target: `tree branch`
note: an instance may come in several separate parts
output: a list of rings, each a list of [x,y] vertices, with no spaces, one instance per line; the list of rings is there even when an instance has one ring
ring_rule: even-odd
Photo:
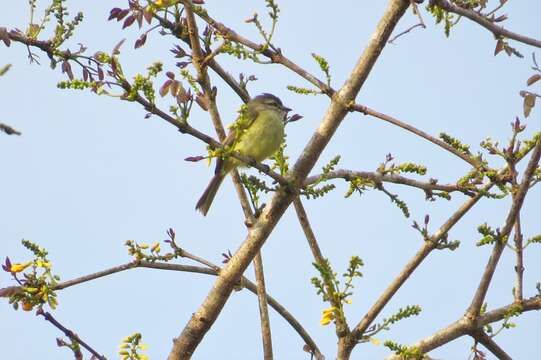
[[[366,115],[369,115],[385,121],[404,129],[431,142],[436,145],[452,153],[463,160],[467,162],[476,168],[480,166],[480,162],[466,154],[457,150],[448,144],[416,128],[393,117],[379,112],[375,110],[369,108],[363,105],[357,104],[352,105],[352,109]]]
[[[230,295],[234,285],[261,247],[293,199],[295,195],[287,191],[281,191],[276,193],[267,205],[250,231],[248,236],[239,249],[223,269],[205,300],[189,321],[178,338],[174,342],[173,348],[168,358],[169,360],[184,359],[189,359],[204,336],[218,316]],[[410,3],[404,0],[391,0],[385,12],[367,46],[346,83],[334,96],[329,108],[317,130],[287,177],[295,183],[301,183],[312,168],[339,125],[347,113],[346,105],[353,101],[374,65],[397,22],[401,18]]]
[[[467,18],[477,23],[492,32],[495,36],[499,36],[511,39],[536,47],[541,48],[541,41],[509,31],[501,26],[496,25],[496,24],[477,12],[472,10],[463,8],[456,5],[447,0],[431,0],[429,4],[435,5],[445,10]]]
[[[482,330],[478,330],[478,331],[471,335],[475,340],[483,345],[487,349],[491,352],[500,360],[513,360],[495,341]]]
[[[43,311],[42,307],[39,307],[37,311],[36,310],[36,315],[40,315],[43,316],[45,320],[49,322],[54,326],[64,333],[73,343],[80,345],[92,354],[92,358],[100,360],[106,360],[106,358],[100,354],[93,348],[84,341],[75,333],[71,330],[67,328],[54,318],[51,313]],[[81,359],[83,358],[80,352],[80,348],[74,348],[68,346],[74,353],[77,359],[79,355]],[[61,340],[57,338],[57,343],[61,344]]]
[[[104,270],[59,283],[55,286],[53,290],[62,290],[80,284],[113,274],[136,268],[146,268],[195,273],[217,276],[220,271],[220,267],[196,256],[189,253],[182,249],[180,256],[188,258],[206,265],[204,267],[198,266],[165,263],[145,261],[133,261]],[[269,294],[266,294],[268,304],[291,325],[304,341],[308,345],[313,349],[315,355],[318,360],[323,360],[324,358],[316,344],[307,332],[291,313]],[[23,291],[20,286],[12,286],[0,289],[0,297],[9,297]],[[257,285],[243,276],[240,281],[242,286],[257,296]]]
[[[524,173],[522,182],[516,192],[513,192],[513,201],[504,225],[497,239],[490,257],[478,287],[470,305],[467,311],[467,317],[476,318],[479,314],[480,309],[483,303],[495,270],[507,241],[507,237],[515,224],[516,219],[522,206],[524,199],[529,188],[530,182],[539,162],[541,155],[541,136],[537,141],[530,159]]]
[[[363,334],[398,290],[405,282],[413,272],[430,253],[431,251],[435,249],[439,241],[483,196],[482,194],[493,186],[493,182],[484,187],[483,191],[477,194],[472,198],[467,200],[427,241],[425,241],[422,247],[406,265],[400,273],[385,290],[368,311],[360,322],[356,326],[352,332],[356,339],[361,339]]]
[[[513,303],[506,306],[489,311],[479,317],[475,323],[464,317],[429,336],[409,346],[414,347],[423,353],[427,353],[432,350],[448,343],[460,337],[468,334],[480,329],[484,326],[504,319],[512,309],[516,308],[517,304],[521,306],[522,312],[533,311],[537,311],[541,310],[541,294],[517,303]],[[387,357],[386,360],[403,360],[400,356],[394,354]]]
[[[211,86],[210,79],[207,72],[205,63],[213,59],[212,53],[204,57],[201,50],[197,26],[192,8],[193,5],[191,0],[183,0],[188,26],[189,39],[193,54],[192,58],[192,62],[198,73],[198,79],[209,104],[209,112],[215,128],[221,142],[223,142],[226,137],[222,122],[219,115],[216,102],[216,95]],[[273,356],[270,323],[266,298],[266,294],[263,265],[261,253],[259,252],[254,259],[254,267],[258,289],[257,293],[260,316],[264,355],[264,360],[272,360]],[[252,224],[255,220],[250,208],[246,195],[241,183],[237,171],[234,171],[233,180],[248,224]]]
[[[458,191],[473,197],[474,193],[470,190],[466,190],[461,188],[455,184],[441,184],[430,182],[424,182],[412,179],[396,174],[383,174],[379,172],[373,172],[359,171],[344,169],[339,169],[325,174],[325,179],[336,179],[341,178],[347,181],[349,181],[355,178],[361,178],[370,180],[376,183],[381,183],[385,182],[405,185],[421,189],[430,194],[433,190],[444,191],[450,193]],[[304,186],[316,183],[321,178],[322,174],[308,176],[304,182]]]

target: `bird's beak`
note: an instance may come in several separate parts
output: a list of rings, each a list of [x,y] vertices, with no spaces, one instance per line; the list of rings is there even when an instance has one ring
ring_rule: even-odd
[[[287,112],[291,111],[293,109],[283,106],[282,105],[282,109]]]

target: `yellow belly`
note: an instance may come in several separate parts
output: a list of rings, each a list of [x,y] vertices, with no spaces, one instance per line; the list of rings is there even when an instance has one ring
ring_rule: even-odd
[[[262,111],[249,128],[245,130],[241,138],[235,147],[235,151],[237,151],[244,155],[254,158],[257,162],[261,162],[274,154],[279,148],[284,136],[284,126],[283,119],[273,111]]]

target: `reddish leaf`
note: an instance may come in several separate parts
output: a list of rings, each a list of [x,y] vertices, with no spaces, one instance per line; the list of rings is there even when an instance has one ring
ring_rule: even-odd
[[[527,85],[530,86],[536,82],[541,79],[541,74],[533,74],[527,81]]]
[[[10,257],[6,257],[5,263],[6,264],[2,265],[2,269],[7,272],[10,272],[11,266],[11,262],[9,258]]]
[[[129,9],[125,9],[121,11],[117,14],[116,19],[118,20],[116,21],[121,21],[125,16],[129,14],[130,10]]]
[[[181,69],[182,69],[189,65],[192,62],[188,62],[188,61],[186,62],[177,62],[176,65],[177,66]]]
[[[144,34],[142,34],[138,40],[136,40],[134,47],[136,49],[142,46],[146,43],[147,35],[145,32]]]
[[[73,81],[74,76],[72,71],[70,63],[66,60],[62,62],[61,70],[62,68],[62,73],[66,73],[71,81],[72,79]]]
[[[498,40],[496,46],[494,53],[494,57],[495,56],[499,53],[504,49],[504,42],[502,40]]]
[[[179,86],[181,86],[179,81],[176,81],[172,80],[170,88],[170,91],[172,96],[176,96],[178,92],[179,88]]]
[[[120,13],[123,10],[120,8],[114,8],[110,10],[110,14],[108,20],[111,20],[117,18],[117,17]]]
[[[179,45],[175,45],[175,47],[174,48],[170,50],[174,55],[175,53],[175,58],[181,58],[187,55],[187,54]]]
[[[126,28],[132,25],[136,19],[136,17],[132,15],[130,15],[130,16],[126,18],[123,24],[122,29]]]
[[[104,73],[102,68],[100,67],[102,66],[98,67],[98,79],[101,81],[105,80],[104,79]]]
[[[195,100],[196,100],[196,102],[204,111],[208,111],[209,105],[208,100],[203,94],[199,93],[198,93]]]
[[[145,20],[146,20],[148,24],[151,24],[153,17],[153,13],[151,11],[147,11],[146,8],[143,12],[143,16]]]
[[[189,95],[184,88],[181,83],[182,82],[176,81],[175,82],[176,87],[175,90],[175,94],[177,97],[177,99],[181,99],[185,101],[180,101],[183,102],[189,100]]]
[[[192,162],[197,162],[206,158],[205,156],[195,156],[191,157],[188,157],[183,160],[187,161]]]
[[[114,57],[112,57],[110,62],[112,74],[111,72],[108,72],[110,76],[115,76],[117,73],[117,62]]]
[[[159,92],[160,96],[164,97],[169,91],[171,85],[173,81],[171,80],[166,80],[163,85],[160,87]]]
[[[11,43],[11,38],[10,40],[9,35],[6,28],[4,27],[0,27],[0,38],[4,43],[7,47],[9,47]]]
[[[535,105],[536,97],[534,94],[529,93],[524,96],[524,100],[523,107],[524,116],[527,117],[529,116],[532,109]]]
[[[167,74],[166,75],[169,79],[174,80],[175,76],[173,72],[169,71],[165,73]]]
[[[122,39],[121,41],[116,44],[112,51],[113,56],[114,55],[116,55],[120,54],[120,47],[122,46],[126,39]]]
[[[83,79],[84,81],[88,81],[89,76],[89,72],[87,68],[85,66],[83,69]]]
[[[493,18],[493,22],[500,22],[504,21],[508,19],[507,15],[502,15],[498,17],[494,19]]]
[[[288,123],[297,121],[302,119],[303,117],[304,116],[297,114],[295,114],[291,116],[286,119],[287,124]]]
[[[143,12],[139,11],[137,14],[136,18],[137,20],[139,29],[141,29],[143,24]]]

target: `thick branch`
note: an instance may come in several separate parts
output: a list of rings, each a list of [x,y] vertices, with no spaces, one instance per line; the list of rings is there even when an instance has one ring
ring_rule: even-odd
[[[494,340],[483,331],[479,329],[479,331],[473,334],[472,336],[476,341],[480,343],[500,360],[513,360]]]

